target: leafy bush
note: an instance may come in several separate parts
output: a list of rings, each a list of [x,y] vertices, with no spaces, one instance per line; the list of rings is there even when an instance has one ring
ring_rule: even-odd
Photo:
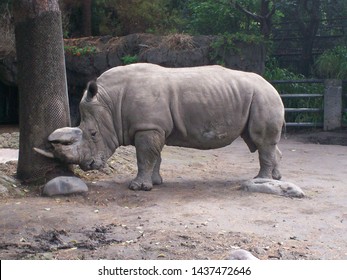
[[[136,55],[133,56],[129,55],[125,55],[127,56],[123,56],[121,59],[124,65],[126,65],[136,63],[138,62],[138,56]]]
[[[234,32],[238,30],[239,24],[241,22],[240,15],[238,17],[233,11],[235,8],[231,4],[229,0],[219,0],[221,1],[209,0],[202,1],[198,0],[192,0],[188,2],[188,7],[190,11],[189,29],[192,33],[196,33],[204,35],[217,34],[228,32]]]
[[[297,83],[293,82],[291,83],[273,83],[274,86],[280,94],[318,94],[324,92],[324,85],[321,83]],[[266,70],[264,76],[268,81],[283,80],[288,81],[303,80],[307,79],[304,75],[300,74],[296,74],[292,72],[287,69],[279,67],[278,62],[274,59],[269,59],[266,64]],[[304,98],[282,98],[284,104],[286,108],[323,108],[323,98],[315,97],[306,97]],[[318,112],[314,112],[296,113],[292,112],[286,114],[286,122],[323,122],[323,114]]]
[[[183,19],[179,14],[178,10],[171,6],[171,0],[154,0],[150,1],[146,0],[97,0],[93,6],[93,18],[94,34],[105,35],[113,35],[120,36],[135,33],[160,33],[160,34],[178,31],[184,24]]]
[[[242,53],[242,51],[237,48],[236,43],[242,42],[255,45],[262,44],[266,43],[264,39],[261,35],[247,34],[239,32],[231,34],[226,32],[222,35],[218,36],[218,37],[211,45],[211,49],[210,58],[218,64],[224,65],[225,56],[229,55],[230,51],[236,53]]]
[[[64,50],[66,54],[67,53],[71,54],[75,56],[84,56],[90,54],[92,54],[96,52],[96,47],[92,46],[79,47],[75,46],[64,46]]]
[[[318,74],[324,78],[341,79],[347,79],[347,46],[338,46],[334,48],[326,51],[316,60],[315,66]]]

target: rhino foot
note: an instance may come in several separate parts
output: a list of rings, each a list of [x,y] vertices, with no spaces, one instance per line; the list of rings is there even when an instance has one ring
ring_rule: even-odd
[[[163,181],[162,177],[158,174],[154,174],[153,173],[152,178],[153,185],[159,185],[163,183]]]
[[[272,178],[275,180],[279,180],[283,177],[282,176],[280,172],[276,167],[272,172]]]
[[[136,181],[136,179],[134,179],[129,185],[129,189],[136,191],[142,190],[143,191],[150,191],[153,187],[154,186],[150,183]]]

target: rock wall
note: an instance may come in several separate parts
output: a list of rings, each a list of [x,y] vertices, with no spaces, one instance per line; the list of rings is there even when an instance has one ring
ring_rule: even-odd
[[[65,40],[65,54],[67,77],[72,115],[75,115],[78,110],[77,106],[84,88],[88,81],[94,79],[108,69],[127,63],[126,58],[130,58],[137,62],[145,62],[157,64],[168,67],[186,67],[206,65],[221,63],[228,68],[254,72],[261,74],[264,72],[265,56],[264,46],[260,44],[258,45],[241,42],[236,42],[233,48],[225,48],[216,49],[212,44],[219,38],[216,36],[193,36],[178,34],[163,36],[157,36],[149,34],[132,34],[124,37],[113,37],[109,36],[97,37],[90,37]],[[16,86],[17,75],[16,60],[15,54],[2,56],[0,51],[0,82],[8,86]]]
[[[157,64],[168,67],[187,67],[214,64],[222,58],[224,65],[229,68],[254,72],[262,74],[264,70],[264,65],[265,57],[263,45],[251,45],[243,43],[236,43],[238,51],[229,50],[221,55],[217,54],[215,58],[210,57],[212,52],[218,52],[218,50],[212,50],[211,44],[216,40],[216,36],[198,36],[180,35],[158,36],[147,34],[133,34],[123,37],[94,37],[66,40],[65,44],[82,50],[90,46],[95,47],[96,51],[85,55],[79,55],[68,53],[66,55],[66,63],[69,86],[85,86],[88,81],[97,77],[106,70],[113,67],[124,65],[124,59],[126,56],[131,57],[136,57],[137,62],[145,62]]]

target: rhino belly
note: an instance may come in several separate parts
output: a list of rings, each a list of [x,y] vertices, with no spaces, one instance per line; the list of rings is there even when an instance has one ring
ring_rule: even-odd
[[[224,121],[219,123],[217,122],[213,122],[205,123],[207,122],[195,123],[189,123],[186,127],[186,135],[183,135],[178,129],[174,129],[170,135],[166,138],[166,144],[170,146],[176,146],[199,149],[214,149],[223,147],[231,144],[234,140],[240,136],[246,124],[247,119],[243,121],[238,123]]]
[[[193,134],[193,132],[185,137],[178,133],[174,132],[168,137],[166,141],[166,145],[171,146],[177,146],[204,150],[211,149],[215,149],[219,148],[224,147],[232,143],[239,135],[235,137],[234,135],[230,135],[228,132],[222,133],[210,130],[200,133]]]
[[[212,93],[199,96],[193,102],[191,97],[189,101],[183,100],[184,102],[180,103],[180,109],[176,110],[171,110],[171,112],[180,112],[173,116],[174,124],[174,128],[167,138],[166,144],[169,145],[200,149],[212,149],[224,147],[232,143],[235,139],[239,137],[244,130],[247,124],[249,114],[250,102],[250,98],[245,98],[241,100],[232,95],[225,94],[223,95],[215,90],[215,94]]]

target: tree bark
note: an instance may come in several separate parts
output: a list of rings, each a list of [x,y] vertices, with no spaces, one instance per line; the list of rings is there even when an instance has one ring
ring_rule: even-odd
[[[82,10],[83,34],[85,36],[91,36],[92,34],[92,17],[91,13],[92,5],[92,0],[82,0]]]
[[[303,39],[302,40],[301,66],[301,72],[305,75],[309,75],[311,66],[313,63],[313,47],[316,36],[319,26],[321,17],[321,13],[320,9],[321,5],[321,0],[297,0],[297,7],[296,11],[297,17],[297,22],[301,34]]]
[[[65,169],[53,160],[41,156],[33,151],[34,147],[48,149],[50,145],[47,140],[48,135],[57,128],[70,125],[70,117],[67,90],[67,85],[64,55],[61,16],[57,0],[14,0],[13,5],[15,24],[16,47],[18,66],[19,109],[20,135],[19,160],[18,159],[17,178],[28,181],[37,181],[57,173],[64,173]]]

